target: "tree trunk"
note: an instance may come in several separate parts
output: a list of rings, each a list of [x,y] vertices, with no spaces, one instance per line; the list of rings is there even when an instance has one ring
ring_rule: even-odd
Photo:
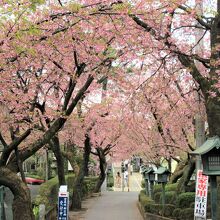
[[[182,177],[184,172],[184,168],[187,166],[188,162],[184,160],[184,161],[179,162],[173,174],[172,174],[169,182],[172,184],[172,183],[176,183],[178,180],[178,179]]]
[[[82,164],[81,164],[79,173],[76,179],[74,184],[73,189],[72,203],[70,209],[73,210],[81,209],[81,203],[82,187],[84,178],[86,171],[86,167],[88,167],[90,153],[91,151],[90,139],[88,135],[87,134],[84,143],[84,151]]]
[[[30,192],[27,186],[26,185],[20,178],[18,175],[7,168],[3,167],[0,167],[0,185],[3,185],[9,188],[12,192],[14,196],[12,208],[13,210],[13,219],[16,220],[34,220],[34,216],[33,214],[31,201]]]
[[[177,189],[178,193],[182,192],[186,192],[188,191],[188,187],[187,186],[193,173],[195,169],[195,159],[193,158],[189,158],[188,160],[188,164],[185,166],[182,177],[180,178]]]
[[[73,171],[77,177],[78,173],[79,175],[80,169],[80,165],[79,167],[80,162],[76,160],[77,154],[76,156],[75,152],[68,149],[67,153],[66,151],[62,151],[63,158],[64,156],[70,163],[73,169]]]
[[[104,150],[101,148],[97,148],[97,152],[99,159],[100,166],[99,164],[100,169],[100,173],[97,184],[96,185],[94,191],[95,193],[99,192],[102,185],[106,177],[106,173],[105,173],[107,165],[106,159],[105,157]]]
[[[59,185],[66,185],[65,175],[64,166],[64,160],[63,156],[61,152],[59,139],[58,135],[56,135],[51,139],[50,144],[51,148],[56,158],[57,166],[58,177],[59,181]]]
[[[216,135],[220,136],[220,103],[217,99],[218,98],[209,98],[206,102],[206,109],[208,122],[209,128],[209,135],[212,137]]]

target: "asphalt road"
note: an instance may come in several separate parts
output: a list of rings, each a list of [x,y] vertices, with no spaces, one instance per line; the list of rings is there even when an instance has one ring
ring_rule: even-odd
[[[143,219],[137,207],[138,193],[139,192],[107,192],[107,191],[102,193],[102,196],[101,196],[96,200],[95,201],[91,208],[86,212],[85,216],[85,220],[143,220]]]

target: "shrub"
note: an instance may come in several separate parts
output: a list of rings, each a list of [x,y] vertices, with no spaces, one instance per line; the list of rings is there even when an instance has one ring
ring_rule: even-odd
[[[162,185],[160,184],[156,184],[155,186],[154,184],[153,191],[153,195],[157,193],[162,191]]]
[[[57,199],[59,187],[58,179],[59,178],[55,177],[42,184],[41,185],[39,191],[39,195],[36,197],[35,202],[36,205],[43,204],[45,204],[47,210],[53,207],[57,204]],[[83,197],[87,196],[89,192],[92,192],[95,186],[97,179],[97,177],[85,177],[84,180],[82,188],[82,192],[81,196]],[[70,200],[71,198],[73,189],[74,179],[75,178],[74,174],[70,174],[65,176],[68,187],[68,190],[70,194]]]
[[[178,183],[173,183],[175,184],[166,184],[165,189],[166,192],[171,191],[177,191],[177,189]]]
[[[172,216],[173,210],[175,209],[175,205],[167,204],[165,204],[164,210],[163,212],[163,208],[162,204],[156,204],[152,202],[153,203],[148,203],[145,207],[145,211],[148,212],[152,213],[153,214],[169,217]]]
[[[193,192],[187,192],[185,193],[180,193],[182,194],[178,195],[177,200],[177,207],[182,208],[187,208],[189,207],[191,203],[195,201],[195,193]]]
[[[192,202],[189,207],[192,208],[196,207],[195,206],[195,202]]]
[[[181,209],[179,219],[182,220],[187,220],[194,219],[194,209],[192,208],[187,208],[182,210]]]
[[[175,209],[175,205],[169,204],[165,204],[164,213],[163,213],[165,217],[171,217],[174,209]]]
[[[173,183],[175,184],[166,184],[165,189],[166,192],[171,191],[177,191],[177,187],[178,183]],[[162,184],[156,184],[155,186],[154,184],[153,190],[153,194],[157,193],[158,192],[162,192]]]
[[[139,200],[142,206],[144,207],[146,204],[151,203],[154,201],[149,197],[146,195],[145,190],[141,190],[139,194]]]
[[[112,171],[111,170],[111,174],[110,172],[107,176],[107,187],[111,188],[112,187],[114,186],[114,179]]]
[[[56,204],[57,200],[57,196],[59,184],[58,183],[58,179],[59,178],[55,177],[42,184],[41,185],[39,190],[39,194],[36,198],[35,202],[37,205],[42,204],[46,204],[44,205],[48,208],[55,206],[53,205]]]
[[[157,215],[162,215],[162,208],[163,210],[162,204],[151,204],[150,207],[151,211],[150,209],[150,212]]]
[[[167,191],[169,192],[165,192],[165,203],[168,204],[176,204],[177,195],[175,191]],[[160,203],[162,203],[162,194],[161,192],[160,199]]]
[[[87,182],[88,191],[91,192],[93,191],[95,187],[98,180],[98,177],[87,177],[84,179],[88,181]]]
[[[180,218],[180,214],[181,210],[180,208],[175,208],[177,209],[174,209],[172,216],[173,217],[176,219],[179,219]]]
[[[151,198],[146,195],[145,190],[141,190],[139,194],[139,202],[140,202],[142,207],[143,207],[145,212],[150,212],[151,208],[150,208],[153,203],[154,205],[154,202]]]
[[[176,208],[173,212],[172,217],[173,217],[178,220],[187,220],[194,219],[194,209],[192,208],[180,209],[182,208]]]
[[[82,193],[81,195],[82,197],[86,197],[89,193],[93,192],[98,178],[96,177],[85,177],[84,180],[82,189]]]
[[[161,199],[160,198],[162,197],[162,193],[160,192],[156,192],[155,194],[154,192],[153,198],[156,203],[161,203]]]

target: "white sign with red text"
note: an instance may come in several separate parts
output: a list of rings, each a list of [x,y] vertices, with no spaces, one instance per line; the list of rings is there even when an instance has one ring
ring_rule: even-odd
[[[195,204],[194,215],[195,217],[206,218],[207,201],[208,187],[208,176],[203,175],[203,171],[202,170],[198,170],[197,173],[196,185],[195,200]]]

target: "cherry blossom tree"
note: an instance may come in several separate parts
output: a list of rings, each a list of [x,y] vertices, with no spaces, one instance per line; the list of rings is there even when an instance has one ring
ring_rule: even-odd
[[[73,5],[71,9],[61,8],[55,5],[49,9],[45,7],[39,8],[35,5],[31,13],[25,13],[25,9],[28,3],[24,1],[21,5],[17,4],[11,5],[6,3],[4,9],[10,11],[15,8],[15,13],[8,17],[3,21],[4,27],[1,38],[1,96],[0,100],[8,115],[4,123],[8,124],[12,135],[8,136],[7,126],[1,132],[1,140],[5,147],[1,156],[0,165],[0,183],[10,188],[14,195],[14,203],[13,207],[14,217],[20,219],[33,219],[30,200],[30,195],[27,187],[16,174],[22,162],[52,140],[65,123],[67,119],[75,108],[78,102],[85,94],[87,90],[94,80],[101,82],[108,74],[112,61],[117,55],[116,53],[112,54],[109,49],[115,38],[111,33],[103,35],[105,28],[100,24],[100,20],[91,12],[94,10],[93,6],[86,7],[81,10]],[[24,141],[28,136],[28,145]],[[103,27],[103,31],[99,30]]]

